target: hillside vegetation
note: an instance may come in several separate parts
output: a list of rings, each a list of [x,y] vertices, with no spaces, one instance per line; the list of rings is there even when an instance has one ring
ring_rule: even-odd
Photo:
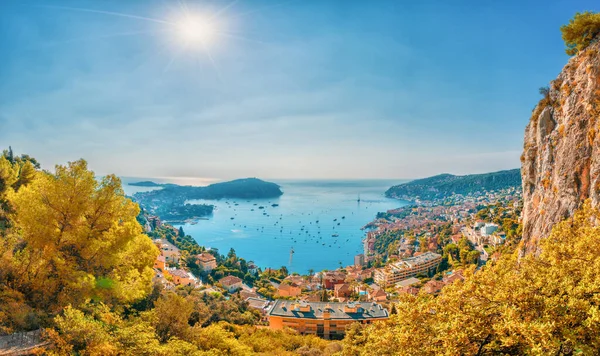
[[[468,195],[473,193],[511,188],[519,188],[521,185],[521,180],[520,169],[515,169],[490,173],[459,176],[448,174],[443,174],[422,179],[418,179],[410,182],[394,186],[388,189],[385,194],[389,197],[410,200],[426,200],[443,199],[454,194]]]
[[[189,287],[166,291],[159,284],[153,285],[153,264],[159,252],[149,237],[144,234],[136,218],[140,211],[138,205],[126,198],[117,177],[110,175],[98,180],[83,160],[56,167],[54,173],[39,170],[38,162],[27,156],[16,157],[6,150],[0,159],[0,335],[43,328],[43,337],[52,344],[42,353],[50,355],[278,355],[298,354],[329,355],[340,350],[340,346],[313,336],[302,336],[290,331],[274,331],[253,326],[260,320],[260,314],[237,297],[226,299],[218,293],[207,294]]]
[[[438,297],[404,295],[396,306],[397,314],[391,316],[388,322],[353,328],[344,341],[344,355],[393,355],[397,354],[412,355],[591,355],[600,350],[600,248],[600,227],[593,222],[600,220],[600,212],[588,202],[574,217],[557,225],[550,236],[541,242],[541,254],[537,256],[532,254],[520,258],[517,253],[504,256],[476,273],[468,271],[465,281],[446,286]]]

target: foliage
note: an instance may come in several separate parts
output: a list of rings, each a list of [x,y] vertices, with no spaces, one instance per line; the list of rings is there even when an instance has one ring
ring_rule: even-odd
[[[497,190],[509,188],[519,188],[521,185],[521,178],[520,169],[509,170],[490,173],[459,176],[448,174],[443,174],[427,178],[415,180],[410,182],[394,186],[388,189],[385,194],[389,197],[412,199],[419,198],[423,200],[443,199],[455,194],[459,194],[466,195],[477,192]]]
[[[153,239],[164,239],[168,241],[174,245],[181,250],[187,251],[189,255],[195,255],[200,253],[204,251],[205,249],[197,243],[195,239],[189,235],[185,235],[181,236],[180,231],[168,225],[163,225],[156,228],[147,234]]]
[[[9,188],[5,183],[2,198],[10,208],[9,215],[11,228],[3,228],[5,236],[0,245],[0,256],[3,266],[0,276],[0,294],[11,298],[16,309],[25,311],[36,309],[37,318],[46,319],[59,312],[68,305],[78,306],[90,299],[99,300],[114,306],[127,304],[144,297],[150,289],[153,275],[152,266],[159,251],[144,234],[136,220],[139,208],[123,195],[119,179],[109,175],[98,182],[83,160],[56,167],[56,173],[38,172],[30,161],[22,161],[18,158],[14,159],[12,176],[7,165],[8,160],[2,156],[0,163],[4,183],[14,182]],[[22,322],[13,312],[12,317],[3,318],[0,322],[6,328],[22,328]]]
[[[593,41],[597,40],[597,37],[600,33],[600,13],[596,13],[587,11],[589,12],[578,13],[570,20],[568,24],[564,25],[560,28],[566,47],[566,53],[569,55],[575,55],[587,48]]]
[[[600,347],[600,248],[600,227],[594,223],[600,219],[600,213],[587,202],[572,218],[555,226],[550,236],[541,242],[541,254],[519,257],[518,253],[507,255],[476,273],[471,269],[465,271],[465,280],[446,287],[438,297],[403,295],[396,307],[398,314],[392,316],[388,322],[375,324],[355,330],[346,337],[343,355],[390,355],[401,349],[406,354],[432,355],[477,354],[546,355],[595,354]]]

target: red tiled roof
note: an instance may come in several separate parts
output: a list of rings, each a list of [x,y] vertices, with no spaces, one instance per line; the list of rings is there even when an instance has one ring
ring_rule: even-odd
[[[196,256],[199,261],[204,262],[209,262],[217,259],[211,254],[207,253],[201,253]]]
[[[232,275],[224,277],[218,281],[225,286],[231,286],[238,283],[241,283],[242,281],[241,279],[235,276],[230,276]]]

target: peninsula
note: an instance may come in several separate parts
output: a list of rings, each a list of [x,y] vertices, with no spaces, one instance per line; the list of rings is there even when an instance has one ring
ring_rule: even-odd
[[[159,186],[163,189],[134,193],[133,198],[145,210],[152,214],[158,216],[165,221],[179,222],[196,219],[209,215],[213,212],[214,206],[206,204],[190,204],[185,202],[191,200],[246,199],[267,199],[279,197],[283,194],[278,184],[254,178],[246,178],[225,182],[212,184],[204,187],[188,186],[182,186],[174,184],[160,184],[149,181],[135,183],[131,185],[146,186]]]
[[[413,201],[416,200],[424,200],[428,201],[444,199],[456,194],[463,195],[513,188],[521,188],[521,178],[520,169],[507,170],[482,174],[475,174],[460,176],[449,174],[442,174],[431,177],[416,180],[391,187],[384,193],[387,197]]]

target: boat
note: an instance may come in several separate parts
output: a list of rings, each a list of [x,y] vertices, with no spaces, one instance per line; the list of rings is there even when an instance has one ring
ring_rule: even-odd
[[[278,207],[280,205],[275,203],[270,206],[274,207]]]
[[[332,237],[339,237],[339,234],[332,234]]]

